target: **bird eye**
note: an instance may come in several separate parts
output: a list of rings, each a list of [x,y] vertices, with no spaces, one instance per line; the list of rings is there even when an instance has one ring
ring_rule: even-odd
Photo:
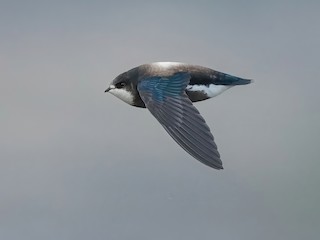
[[[116,87],[121,88],[125,86],[127,84],[124,82],[119,82],[121,83],[117,83],[116,86]]]

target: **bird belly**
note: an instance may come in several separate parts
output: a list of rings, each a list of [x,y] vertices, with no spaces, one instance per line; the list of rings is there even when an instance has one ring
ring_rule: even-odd
[[[186,89],[186,92],[189,97],[191,101],[196,102],[196,101],[200,101],[217,96],[218,95],[230,88],[232,86],[230,86],[210,84],[208,85],[188,85]]]

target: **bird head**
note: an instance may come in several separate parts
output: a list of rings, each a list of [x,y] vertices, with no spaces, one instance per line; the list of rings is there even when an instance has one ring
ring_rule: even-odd
[[[135,96],[134,95],[133,84],[127,72],[125,72],[121,74],[114,79],[109,86],[105,91],[106,92],[108,92],[117,97],[123,101],[131,105],[133,105]]]
[[[139,70],[136,68],[134,68],[117,76],[110,84],[108,88],[104,91],[110,93],[128,104],[133,106],[145,108],[145,105],[141,99],[141,98],[137,89]]]

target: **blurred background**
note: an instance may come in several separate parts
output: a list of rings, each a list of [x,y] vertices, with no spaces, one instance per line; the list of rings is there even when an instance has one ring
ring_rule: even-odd
[[[8,240],[66,239],[200,239],[204,240],[219,239],[318,239],[320,232],[319,150],[320,120],[319,102],[320,72],[319,62],[320,48],[320,5],[319,1],[138,1],[72,1],[0,0],[0,238]],[[156,61],[178,61],[205,66],[233,75],[256,80],[252,85],[235,87],[213,99],[195,104],[206,120],[214,135],[224,164],[224,170],[216,171],[198,162],[178,147],[147,110],[131,107],[103,91],[118,74],[141,64]]]

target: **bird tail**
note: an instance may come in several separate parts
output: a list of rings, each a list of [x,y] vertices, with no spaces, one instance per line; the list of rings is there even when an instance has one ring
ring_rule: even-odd
[[[246,79],[238,77],[233,76],[228,74],[224,74],[224,76],[220,79],[222,80],[222,84],[229,85],[244,85],[249,84],[253,81],[250,79]]]
[[[244,85],[252,83],[253,81],[252,79],[248,79],[236,78],[235,81],[232,82],[232,85]]]

